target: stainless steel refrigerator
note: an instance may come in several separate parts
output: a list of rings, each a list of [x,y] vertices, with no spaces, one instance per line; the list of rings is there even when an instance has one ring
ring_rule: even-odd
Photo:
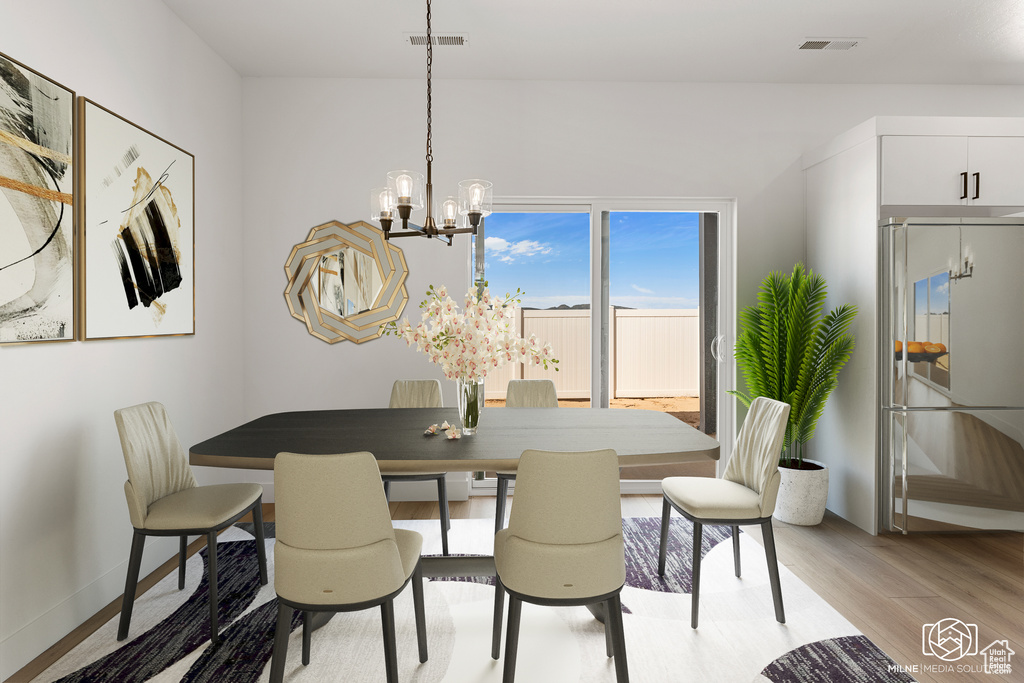
[[[904,532],[964,529],[1024,529],[1024,218],[893,218],[880,221],[881,241],[878,355],[879,361],[881,481],[886,482],[885,496],[892,506],[883,506],[883,527]]]

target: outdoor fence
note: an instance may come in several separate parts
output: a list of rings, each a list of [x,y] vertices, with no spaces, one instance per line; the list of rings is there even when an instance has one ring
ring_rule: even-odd
[[[610,371],[611,382],[610,396],[617,398],[699,396],[699,309],[611,309],[609,319],[611,328]],[[558,372],[537,367],[525,367],[521,364],[510,364],[490,374],[485,383],[486,399],[504,399],[508,382],[512,379],[552,379],[560,398],[590,398],[591,318],[589,310],[520,310],[516,328],[526,336],[535,333],[540,340],[551,344],[559,361]]]

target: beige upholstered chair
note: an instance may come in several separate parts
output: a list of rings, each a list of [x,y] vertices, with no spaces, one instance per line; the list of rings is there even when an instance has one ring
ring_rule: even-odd
[[[616,452],[608,450],[586,452],[557,452],[528,450],[521,455],[516,490],[508,527],[495,534],[494,557],[497,574],[491,656],[498,660],[500,653],[500,629],[505,591],[510,595],[503,683],[514,681],[522,601],[554,606],[603,604],[605,608],[606,652],[615,658],[616,680],[620,683],[629,681],[619,595],[625,580],[624,548],[620,501],[619,468]]]
[[[785,624],[785,619],[772,526],[772,517],[780,482],[778,467],[790,408],[788,404],[760,396],[753,401],[738,437],[734,453],[721,479],[690,477],[670,477],[663,480],[663,507],[659,553],[659,575],[664,576],[670,515],[672,507],[693,523],[692,599],[691,626],[697,628],[698,616],[702,534],[703,525],[727,525],[732,527],[735,575],[740,577],[739,525],[761,525],[777,621]]]
[[[184,587],[187,535],[206,535],[208,550],[211,642],[218,643],[217,550],[217,532],[231,525],[249,512],[253,512],[261,584],[268,583],[262,519],[262,486],[252,483],[225,484],[199,487],[164,408],[160,403],[151,402],[115,411],[114,415],[128,474],[124,487],[131,521],[134,530],[117,638],[122,641],[128,633],[146,536],[180,536],[178,590]]]
[[[393,386],[388,408],[443,408],[440,382],[434,378],[430,380],[396,380]],[[399,474],[386,474],[381,477],[384,484],[385,497],[390,497],[390,483],[406,481],[427,481],[436,480],[440,512],[442,548],[443,555],[449,555],[448,542],[448,531],[450,527],[449,507],[446,486],[446,472],[412,472]]]
[[[275,586],[279,604],[272,659],[270,681],[278,683],[283,679],[293,609],[303,611],[303,665],[309,662],[314,613],[354,611],[381,606],[387,682],[397,682],[397,657],[393,599],[412,581],[420,663],[428,660],[420,562],[422,536],[416,532],[393,528],[376,461],[369,452],[330,455],[277,454],[274,473],[276,513]]]
[[[510,380],[507,387],[505,407],[512,408],[558,408],[558,401],[555,385],[551,380],[545,379],[538,380]],[[508,494],[509,482],[516,479],[516,472],[497,471],[497,480],[495,532],[501,529],[504,523],[506,502]]]

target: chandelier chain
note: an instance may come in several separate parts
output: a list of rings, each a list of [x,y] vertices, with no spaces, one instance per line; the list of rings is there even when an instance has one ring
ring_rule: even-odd
[[[432,136],[431,115],[432,91],[431,85],[432,63],[431,11],[430,0],[427,0],[426,27],[427,73],[427,88],[426,92],[427,114],[426,160],[429,165],[432,161],[432,149],[431,140]]]

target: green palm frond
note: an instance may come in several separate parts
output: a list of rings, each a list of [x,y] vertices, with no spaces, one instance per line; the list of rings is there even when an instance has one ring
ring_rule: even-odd
[[[791,411],[786,430],[785,449],[794,444],[802,460],[802,445],[811,439],[829,396],[837,384],[839,373],[852,354],[855,340],[849,331],[857,311],[855,306],[844,304],[824,314],[827,291],[825,279],[798,262],[789,276],[773,270],[762,282],[757,305],[745,309],[739,314],[740,329],[735,350],[735,357],[747,387],[747,392],[729,391],[748,407],[754,397],[763,396],[790,403]]]

